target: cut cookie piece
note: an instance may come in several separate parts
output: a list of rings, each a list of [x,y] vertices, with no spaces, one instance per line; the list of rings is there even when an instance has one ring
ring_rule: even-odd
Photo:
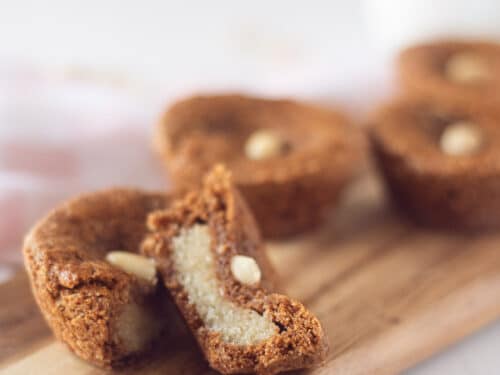
[[[285,296],[268,292],[273,272],[262,247],[262,242],[253,219],[244,202],[231,184],[229,174],[221,167],[217,167],[206,179],[202,190],[188,194],[186,198],[168,209],[150,214],[148,221],[151,233],[143,242],[143,253],[155,258],[162,278],[184,318],[197,340],[211,367],[223,373],[249,373],[272,374],[282,371],[308,367],[321,362],[326,352],[326,341],[319,321],[301,304]]]
[[[24,256],[34,295],[45,318],[57,337],[68,345],[70,349],[83,359],[104,367],[114,367],[148,348],[153,340],[162,332],[166,318],[164,289],[160,290],[154,276],[155,270],[148,267],[148,260],[134,258],[133,252],[137,253],[146,230],[146,218],[149,212],[165,207],[169,199],[165,196],[149,194],[131,190],[110,190],[82,196],[60,206],[39,222],[26,237],[24,244]]]
[[[268,100],[236,95],[193,97],[175,104],[164,115],[155,134],[155,144],[178,189],[189,190],[199,185],[204,175],[217,163],[222,162],[232,171],[235,182],[251,208],[265,237],[274,238],[298,234],[317,227],[335,204],[342,189],[357,170],[363,149],[360,131],[354,127],[345,116],[337,112],[287,100]]]
[[[452,101],[467,106],[482,106],[486,104],[497,105],[500,101],[500,45],[491,42],[481,41],[451,41],[441,41],[414,46],[402,52],[399,59],[399,66],[400,78],[404,87],[412,94],[425,95],[441,101]]]
[[[449,228],[459,230],[474,230],[500,227],[500,117],[498,112],[487,110],[474,110],[451,104],[437,103],[431,100],[418,98],[405,98],[392,103],[382,108],[373,119],[374,125],[371,130],[372,145],[383,173],[397,203],[419,222],[428,226]]]

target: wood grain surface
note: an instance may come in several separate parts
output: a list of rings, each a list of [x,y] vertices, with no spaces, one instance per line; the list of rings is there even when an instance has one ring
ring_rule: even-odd
[[[381,185],[375,176],[368,174],[349,190],[331,221],[315,234],[281,243],[270,243],[268,247],[272,259],[288,293],[306,304],[322,321],[332,348],[324,366],[304,373],[322,374],[393,374],[402,371],[500,316],[500,235],[495,234],[467,236],[433,232],[416,227],[395,213],[387,203]],[[0,287],[0,374],[100,374],[104,372],[81,361],[53,339],[34,303],[25,274],[21,274]],[[180,324],[173,324],[176,328],[160,347],[142,364],[118,373],[169,374],[211,374],[191,338]]]

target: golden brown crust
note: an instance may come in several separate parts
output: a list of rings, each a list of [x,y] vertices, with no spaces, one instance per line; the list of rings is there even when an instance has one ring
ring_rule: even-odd
[[[108,251],[119,250],[138,252],[140,243],[146,231],[145,220],[148,213],[165,206],[170,199],[163,194],[147,194],[136,190],[115,189],[101,192],[83,195],[64,204],[54,210],[38,223],[26,237],[23,250],[26,268],[30,277],[33,293],[45,318],[57,337],[68,345],[71,350],[84,359],[104,367],[114,367],[127,360],[131,353],[125,352],[123,345],[116,337],[115,326],[117,317],[126,305],[133,301],[151,310],[152,314],[162,314],[162,303],[156,303],[158,291],[133,276],[113,267],[103,260]]]
[[[342,188],[353,174],[362,152],[361,133],[351,125],[349,120],[340,113],[287,100],[267,100],[235,95],[197,96],[178,102],[167,111],[160,122],[155,137],[156,148],[162,156],[177,188],[188,190],[198,185],[205,173],[218,162],[226,164],[233,173],[235,181],[255,215],[265,237],[281,237],[297,234],[315,227],[321,222],[326,212],[334,205]],[[285,137],[290,151],[281,156],[264,160],[250,160],[245,156],[244,146],[247,139],[255,130],[271,127]]]
[[[183,201],[175,203],[169,210],[152,213],[148,219],[152,234],[143,242],[143,251],[148,255],[156,257],[160,272],[168,289],[211,366],[222,373],[240,373],[255,372],[261,374],[272,374],[283,371],[311,366],[318,363],[323,359],[327,349],[326,341],[319,321],[301,304],[281,295],[267,292],[269,285],[265,282],[271,275],[271,271],[256,224],[237,190],[232,186],[227,171],[219,166],[206,179],[203,190],[189,194]],[[171,240],[183,228],[188,228],[201,221],[210,227],[212,238],[212,253],[215,259],[217,279],[224,291],[225,298],[245,308],[249,308],[268,317],[280,328],[280,332],[262,342],[252,345],[235,345],[223,341],[220,334],[206,328],[194,305],[189,302],[187,294],[178,280],[177,272],[171,260]],[[263,281],[256,286],[246,286],[240,283],[232,276],[229,265],[231,258],[237,254],[246,255],[255,258],[262,270]]]
[[[500,45],[492,42],[468,40],[444,40],[414,46],[407,49],[401,53],[398,63],[400,80],[405,90],[413,94],[429,96],[438,101],[450,101],[468,107],[475,107],[489,105],[496,106],[500,101]],[[455,54],[464,52],[476,54],[487,61],[491,74],[489,79],[471,84],[466,84],[454,82],[448,79],[445,74],[445,67],[448,59]]]
[[[374,151],[389,188],[392,192],[396,202],[420,223],[431,226],[462,230],[467,229],[471,230],[495,228],[500,227],[500,140],[499,113],[491,110],[465,108],[457,103],[437,103],[430,99],[410,97],[400,99],[380,109],[374,117],[370,135]],[[467,120],[477,125],[482,131],[485,141],[480,151],[472,155],[452,156],[444,154],[441,150],[439,144],[440,135],[446,126],[453,122]]]

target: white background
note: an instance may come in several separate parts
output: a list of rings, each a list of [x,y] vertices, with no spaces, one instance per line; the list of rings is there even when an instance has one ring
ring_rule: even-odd
[[[197,90],[246,90],[268,95],[293,95],[340,103],[353,114],[358,116],[390,91],[391,59],[398,47],[421,37],[452,34],[471,35],[499,35],[500,1],[406,0],[324,1],[239,1],[231,0],[193,1],[132,1],[120,0],[54,1],[0,0],[0,73],[14,69],[44,71],[50,76],[79,74],[91,79],[113,81],[141,97],[147,108],[158,109],[157,105],[170,98]],[[495,324],[407,373],[414,375],[445,374],[500,374],[500,361],[497,351],[500,344],[500,324]],[[16,125],[0,123],[0,132],[3,127]]]

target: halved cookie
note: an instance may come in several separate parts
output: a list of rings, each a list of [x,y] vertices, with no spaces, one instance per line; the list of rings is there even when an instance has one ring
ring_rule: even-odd
[[[482,106],[486,104],[497,105],[500,101],[500,45],[492,42],[482,41],[450,40],[432,42],[411,47],[401,53],[399,60],[399,68],[400,78],[405,89],[414,94],[429,96],[441,101],[452,101],[467,106]]]
[[[68,345],[71,350],[84,359],[103,367],[114,367],[148,348],[153,340],[161,334],[166,322],[165,295],[158,287],[155,265],[133,253],[138,253],[141,242],[146,232],[146,217],[152,211],[163,208],[168,204],[169,198],[164,195],[147,194],[139,191],[115,189],[81,196],[58,207],[38,223],[25,238],[23,251],[26,266],[35,298],[45,318],[57,337]]]
[[[460,230],[474,230],[500,227],[500,113],[490,110],[475,110],[456,104],[437,103],[432,100],[419,98],[404,98],[391,103],[380,109],[374,117],[370,135],[374,151],[387,183],[397,203],[419,222],[434,227],[442,227]]]
[[[199,344],[211,367],[223,373],[247,373],[272,374],[282,371],[308,367],[321,362],[327,349],[325,337],[319,321],[301,304],[283,295],[270,293],[268,280],[272,278],[272,271],[262,248],[263,244],[252,216],[230,180],[229,173],[221,167],[217,167],[206,179],[203,188],[190,194],[167,209],[150,214],[148,221],[151,232],[143,244],[143,253],[155,258],[162,278],[189,327]]]
[[[337,201],[340,192],[356,171],[362,152],[361,134],[342,113],[288,100],[268,100],[236,95],[198,96],[178,102],[167,111],[161,120],[155,135],[155,143],[177,188],[189,190],[198,185],[204,175],[217,163],[222,162],[232,171],[235,182],[250,206],[265,237],[274,238],[298,234],[318,226]]]

